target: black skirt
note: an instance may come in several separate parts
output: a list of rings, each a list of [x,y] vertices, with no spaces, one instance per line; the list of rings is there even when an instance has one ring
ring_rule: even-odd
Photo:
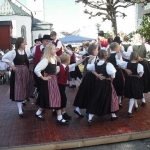
[[[95,83],[95,88],[94,93],[87,109],[87,112],[93,114],[100,116],[101,115],[105,115],[111,112],[111,103],[112,91],[111,82],[108,80],[100,80],[98,79]]]
[[[140,79],[138,77],[130,76],[126,76],[125,88],[124,95],[125,97],[131,99],[131,98],[138,99],[142,99],[143,97],[143,93],[142,88],[140,83]]]
[[[76,79],[78,77],[80,80],[82,77],[82,75],[80,71],[78,66],[76,66],[75,69],[75,71],[70,72],[70,77]],[[69,63],[72,64],[74,63]]]
[[[143,93],[147,93],[150,92],[150,66],[148,61],[144,59],[142,60],[144,61],[139,61],[139,63],[143,65],[144,69],[144,73],[140,80],[141,81]]]
[[[89,103],[90,102],[94,92],[95,84],[96,77],[95,76],[92,72],[88,72],[83,79],[81,83],[77,93],[75,99],[73,106],[74,106],[78,107],[82,109],[86,109]]]
[[[122,96],[123,95],[124,87],[124,76],[122,70],[119,68],[115,69],[117,70],[116,75],[113,81],[113,85],[116,91],[117,95],[118,96]]]

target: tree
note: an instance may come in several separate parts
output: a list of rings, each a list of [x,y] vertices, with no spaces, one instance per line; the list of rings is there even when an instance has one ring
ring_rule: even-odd
[[[148,41],[146,42],[150,42],[150,15],[143,15],[143,17],[141,25],[142,27],[136,31],[129,34],[128,36],[131,38],[132,38],[134,34],[139,33]]]
[[[119,8],[126,8],[132,5],[134,5],[134,3],[130,2],[127,0],[127,2],[126,2],[123,0],[76,0],[76,2],[81,2],[85,4],[85,7],[87,6],[91,8],[96,9],[97,11],[94,15],[94,13],[89,11],[86,9],[84,10],[84,14],[85,13],[90,15],[89,20],[92,17],[98,16],[102,16],[103,21],[108,20],[110,20],[112,24],[112,32],[114,36],[117,35],[117,22],[116,17],[123,17],[123,19],[126,15],[126,14],[120,11]]]

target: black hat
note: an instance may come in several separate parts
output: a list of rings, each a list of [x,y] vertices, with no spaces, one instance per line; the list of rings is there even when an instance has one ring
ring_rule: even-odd
[[[42,39],[40,37],[39,39],[35,39],[34,42],[37,43],[35,42],[40,41],[41,43]]]
[[[104,37],[104,31],[100,30],[98,34],[100,36]]]
[[[42,39],[42,40],[46,39],[47,40],[51,40],[50,35],[44,35]]]
[[[119,36],[117,36],[115,37],[113,42],[117,42],[119,45],[121,42],[123,41],[121,41]]]
[[[72,45],[68,44],[70,45],[65,46],[70,48],[73,49]]]

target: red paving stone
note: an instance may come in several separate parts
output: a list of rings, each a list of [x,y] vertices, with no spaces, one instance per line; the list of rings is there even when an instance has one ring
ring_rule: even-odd
[[[123,107],[118,113],[118,120],[111,122],[110,119],[110,114],[102,117],[94,117],[92,126],[90,127],[88,126],[86,118],[79,118],[73,113],[74,107],[72,106],[73,102],[77,89],[71,89],[67,88],[68,105],[67,112],[72,116],[72,120],[71,120],[69,125],[67,126],[56,125],[56,117],[51,115],[51,110],[47,110],[42,114],[46,118],[46,122],[38,120],[39,119],[35,117],[35,113],[38,107],[34,104],[36,100],[32,99],[28,102],[27,101],[27,106],[24,106],[25,118],[20,118],[18,114],[17,106],[15,102],[10,101],[9,96],[9,86],[5,85],[1,85],[0,88],[0,148],[5,147],[9,147],[27,145],[41,144],[55,142],[69,141],[76,140],[92,138],[113,135],[130,133],[139,132],[150,130],[150,94],[146,94],[147,104],[144,108],[140,107],[138,111],[134,113],[134,118],[127,118],[128,100],[124,99],[123,102]],[[85,109],[81,111],[85,114]],[[139,100],[139,105],[141,102]]]

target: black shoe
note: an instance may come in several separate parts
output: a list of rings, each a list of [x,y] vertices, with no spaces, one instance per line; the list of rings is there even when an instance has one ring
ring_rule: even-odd
[[[76,88],[76,85],[73,85],[68,88]]]
[[[45,118],[43,116],[39,115],[35,115],[36,117],[42,121],[45,121]]]
[[[127,117],[130,118],[134,116],[133,114],[128,112],[128,113]]]
[[[26,106],[26,101],[23,101],[22,104],[24,106]]]
[[[71,120],[73,118],[70,116],[66,113],[65,113],[61,116],[63,116],[63,119],[67,120]]]
[[[142,102],[141,107],[142,105],[142,107],[146,105],[146,102]]]
[[[68,125],[70,123],[66,120],[62,119],[61,120],[57,120],[57,124],[64,125]]]
[[[123,107],[121,103],[119,104],[119,108],[122,108]]]
[[[138,109],[140,108],[136,107],[135,106],[134,111],[138,111]]]
[[[57,116],[57,114],[56,110],[54,111],[52,111],[52,115],[55,116]]]
[[[111,121],[113,121],[117,119],[118,119],[117,115],[116,117],[111,117]]]
[[[28,98],[25,99],[28,101],[30,101],[30,99]]]
[[[18,114],[20,115],[19,116],[21,117],[25,114],[22,112]]]
[[[74,109],[74,113],[78,115],[79,117],[83,118],[85,116],[81,114],[80,114],[75,110]]]
[[[88,120],[89,127],[90,126],[92,126],[92,120]]]

